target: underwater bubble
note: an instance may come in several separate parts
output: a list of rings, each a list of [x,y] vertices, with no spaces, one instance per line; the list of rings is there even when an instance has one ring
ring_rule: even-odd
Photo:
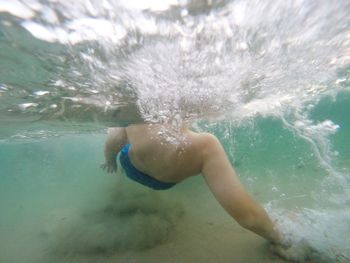
[[[18,105],[19,108],[24,111],[30,108],[34,108],[38,106],[40,104],[34,103],[28,102],[30,103],[23,103]]]

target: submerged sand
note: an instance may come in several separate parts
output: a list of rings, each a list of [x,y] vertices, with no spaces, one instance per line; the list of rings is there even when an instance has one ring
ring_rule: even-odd
[[[204,181],[200,178],[193,178],[168,191],[156,192],[143,189],[133,183],[127,182],[127,187],[122,183],[122,189],[118,186],[109,188],[112,192],[111,199],[105,203],[100,203],[93,209],[84,212],[84,217],[74,221],[65,220],[63,227],[48,233],[50,242],[47,252],[41,261],[52,262],[107,262],[153,262],[243,262],[287,262],[269,251],[268,244],[265,240],[246,230],[241,227],[229,217],[207,190]],[[97,226],[104,225],[100,237],[92,230]],[[78,227],[82,227],[79,236],[72,234]],[[96,214],[100,215],[103,210],[103,216],[96,221]],[[74,228],[65,229],[72,221]],[[112,213],[114,225],[109,225]],[[90,241],[95,237],[95,243]],[[119,198],[125,198],[122,202]],[[86,219],[90,217],[95,220]]]
[[[120,182],[112,177],[108,177],[109,184],[97,184],[95,188],[87,189],[91,196],[80,201],[80,205],[60,204],[54,209],[50,206],[46,207],[46,211],[41,211],[41,217],[33,218],[25,218],[4,229],[8,232],[1,237],[0,260],[4,263],[18,263],[22,262],[31,263],[69,263],[79,263],[100,262],[104,263],[125,262],[216,262],[220,263],[233,262],[287,262],[270,252],[266,241],[242,228],[229,217],[207,190],[204,181],[200,178],[194,178],[180,184],[173,189],[164,192],[144,191],[133,191],[140,186],[128,181],[128,187],[114,184]],[[34,215],[38,215],[35,210],[29,210]],[[94,198],[100,195],[100,199]]]

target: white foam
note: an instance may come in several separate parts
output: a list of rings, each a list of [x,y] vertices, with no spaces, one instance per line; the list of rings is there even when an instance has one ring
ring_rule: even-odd
[[[22,23],[22,26],[26,29],[35,37],[42,40],[50,42],[55,42],[57,39],[56,35],[54,31],[54,30],[48,28],[35,22],[31,21],[26,21]]]
[[[29,19],[34,17],[35,16],[35,12],[30,8],[24,4],[17,0],[0,0],[0,12],[7,12],[15,16],[25,19]]]
[[[121,0],[121,4],[126,7],[132,9],[141,9],[141,10],[145,9],[149,9],[153,11],[164,11],[168,9],[172,6],[178,5],[180,1],[176,0],[154,0],[150,1],[136,0],[131,0],[133,1],[127,0]]]
[[[269,212],[277,223],[279,229],[284,237],[285,247],[276,248],[276,252],[290,260],[297,262],[326,262],[337,262],[344,263],[349,262],[350,254],[348,247],[350,240],[350,210],[323,210],[305,209],[299,212],[283,211],[273,211],[270,207]]]

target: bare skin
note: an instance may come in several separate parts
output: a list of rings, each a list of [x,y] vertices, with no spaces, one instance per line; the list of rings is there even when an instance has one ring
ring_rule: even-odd
[[[191,131],[184,126],[177,129],[167,126],[152,124],[141,124],[137,125],[132,125],[125,128],[116,128],[110,129],[106,142],[105,149],[105,153],[106,163],[101,166],[108,172],[113,172],[117,171],[116,155],[126,143],[130,143],[131,147],[129,153],[129,157],[132,163],[137,169],[162,182],[172,182],[177,183],[191,176],[202,174],[209,188],[215,197],[225,210],[243,227],[274,243],[280,243],[281,239],[280,235],[264,209],[250,197],[239,180],[223,148],[218,140],[214,135],[206,133],[196,133]]]

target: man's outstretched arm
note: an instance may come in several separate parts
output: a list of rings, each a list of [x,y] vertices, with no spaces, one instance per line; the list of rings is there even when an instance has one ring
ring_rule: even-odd
[[[274,227],[274,225],[263,208],[250,197],[239,180],[227,157],[225,152],[219,141],[213,135],[206,135],[205,146],[203,148],[203,158],[202,173],[211,191],[222,206],[241,226],[261,236],[266,239],[279,244],[281,238],[278,232]]]
[[[105,157],[105,163],[101,165],[101,168],[110,173],[114,172],[118,169],[117,168],[116,156],[121,149],[127,142],[127,137],[126,130],[125,128],[121,128],[117,127],[119,128],[112,128],[108,129],[108,133],[105,145],[104,153]]]

